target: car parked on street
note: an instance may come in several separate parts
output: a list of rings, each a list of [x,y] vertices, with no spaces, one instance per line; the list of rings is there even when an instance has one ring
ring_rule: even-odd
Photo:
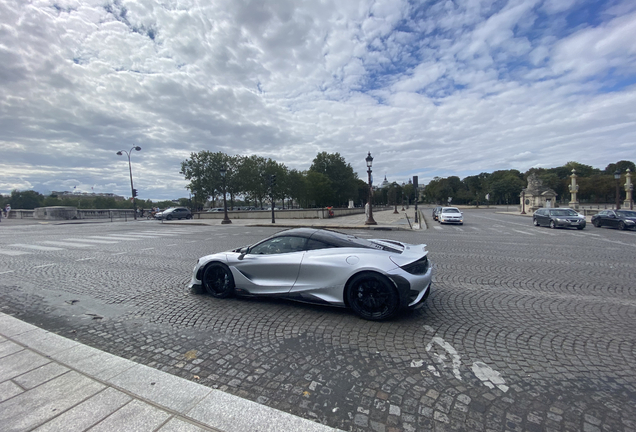
[[[463,214],[458,208],[454,207],[442,207],[438,214],[438,220],[441,224],[448,223],[456,223],[463,226]]]
[[[260,296],[274,296],[304,302],[351,308],[361,318],[369,320],[381,320],[393,317],[406,309],[414,309],[422,306],[431,291],[432,267],[428,259],[428,252],[424,244],[408,244],[392,240],[376,239],[364,239],[351,235],[328,230],[308,228],[298,228],[280,232],[253,245],[203,257],[198,260],[193,271],[190,287],[195,292],[205,291],[215,298],[224,298],[234,295],[251,297]]]
[[[558,227],[571,228],[576,228],[580,230],[584,229],[586,225],[586,220],[584,216],[569,208],[543,208],[535,211],[533,215],[533,224],[536,226],[548,226],[553,229]]]
[[[179,219],[177,220],[186,219],[191,219],[192,217],[190,210],[184,207],[171,207],[163,211],[155,214],[155,218],[161,220],[168,220]]]
[[[618,228],[619,230],[632,229],[636,229],[636,211],[630,210],[604,210],[593,216],[591,220],[593,225],[596,227],[606,226]]]
[[[432,214],[433,220],[436,221],[438,220],[438,215],[442,208],[442,206],[437,206],[433,209]]]

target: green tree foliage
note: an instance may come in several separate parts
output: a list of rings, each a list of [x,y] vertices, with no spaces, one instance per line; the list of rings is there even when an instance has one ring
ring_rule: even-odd
[[[357,175],[352,168],[339,153],[331,154],[324,152],[320,152],[314,159],[309,169],[310,172],[314,172],[322,174],[327,177],[331,184],[331,194],[330,198],[332,205],[341,206],[346,206],[349,200],[356,196],[356,183]]]
[[[610,164],[605,168],[604,173],[610,175],[614,175],[617,168],[623,174],[625,174],[627,169],[630,169],[630,172],[635,173],[636,169],[634,162],[624,160],[618,161],[620,162]]]
[[[13,190],[7,202],[14,209],[33,209],[42,205],[43,200],[43,196],[36,192],[31,190],[23,191]]]

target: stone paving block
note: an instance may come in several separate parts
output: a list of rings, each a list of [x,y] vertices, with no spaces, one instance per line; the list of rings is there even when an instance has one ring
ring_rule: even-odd
[[[95,426],[88,430],[92,432],[109,432],[116,431],[139,432],[152,432],[170,417],[169,413],[139,400],[134,400],[118,410]]]
[[[221,392],[214,389],[210,394],[186,415],[190,418],[227,432],[257,431],[262,432],[294,431],[313,432],[335,431],[333,428],[280,411],[260,405],[254,402]]]
[[[4,342],[0,343],[0,359],[3,357],[13,354],[24,349],[22,346],[10,341],[6,340]]]
[[[0,382],[14,378],[27,372],[50,362],[50,360],[38,354],[28,350],[23,350],[0,359]]]
[[[59,431],[70,432],[81,432],[96,424],[113,413],[132,400],[132,398],[124,393],[112,388],[106,388],[105,390],[97,394],[43,425],[33,432],[55,432]]]
[[[13,336],[16,341],[24,345],[47,355],[53,355],[57,353],[68,349],[79,344],[77,342],[44,330],[38,329],[38,330],[28,332]]]
[[[25,391],[12,381],[8,380],[0,384],[0,403],[15,396]]]
[[[209,429],[204,429],[191,423],[189,423],[181,419],[177,418],[173,418],[165,425],[159,429],[159,432],[205,432]]]
[[[107,380],[135,366],[134,362],[115,356],[85,345],[79,345],[70,349],[51,356],[54,359],[86,374],[101,380]]]
[[[201,401],[204,397],[210,393],[211,389],[206,387],[146,366],[141,365],[137,365],[106,381],[112,384],[160,405],[179,412],[185,412]]]
[[[15,378],[14,381],[25,389],[31,389],[71,370],[55,362],[51,362]]]
[[[22,321],[4,313],[0,313],[0,331],[4,336],[8,337],[12,337],[15,335],[36,330],[41,330],[37,327]]]
[[[72,371],[33,389],[22,393],[0,404],[0,422],[3,432],[14,432],[28,430],[42,424],[105,388],[102,384]]]

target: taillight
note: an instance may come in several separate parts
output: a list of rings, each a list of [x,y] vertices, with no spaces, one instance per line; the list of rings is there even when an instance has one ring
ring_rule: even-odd
[[[429,263],[427,256],[425,256],[420,259],[414,262],[407,265],[400,267],[405,271],[411,274],[418,275],[424,274],[428,271]]]

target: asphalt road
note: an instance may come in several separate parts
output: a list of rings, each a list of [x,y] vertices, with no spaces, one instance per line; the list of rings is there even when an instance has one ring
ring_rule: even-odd
[[[435,267],[434,288],[426,307],[392,321],[378,323],[363,321],[347,310],[275,300],[234,299],[220,300],[188,292],[187,286],[197,257],[252,243],[277,230],[234,226],[174,226],[152,221],[73,225],[0,226],[0,310],[86,344],[156,368],[279,409],[346,430],[561,431],[636,431],[636,233],[589,226],[583,231],[532,227],[531,219],[480,210],[467,211],[464,226],[441,226],[429,220],[429,229],[417,232],[383,232],[361,231],[356,234],[427,244]]]

